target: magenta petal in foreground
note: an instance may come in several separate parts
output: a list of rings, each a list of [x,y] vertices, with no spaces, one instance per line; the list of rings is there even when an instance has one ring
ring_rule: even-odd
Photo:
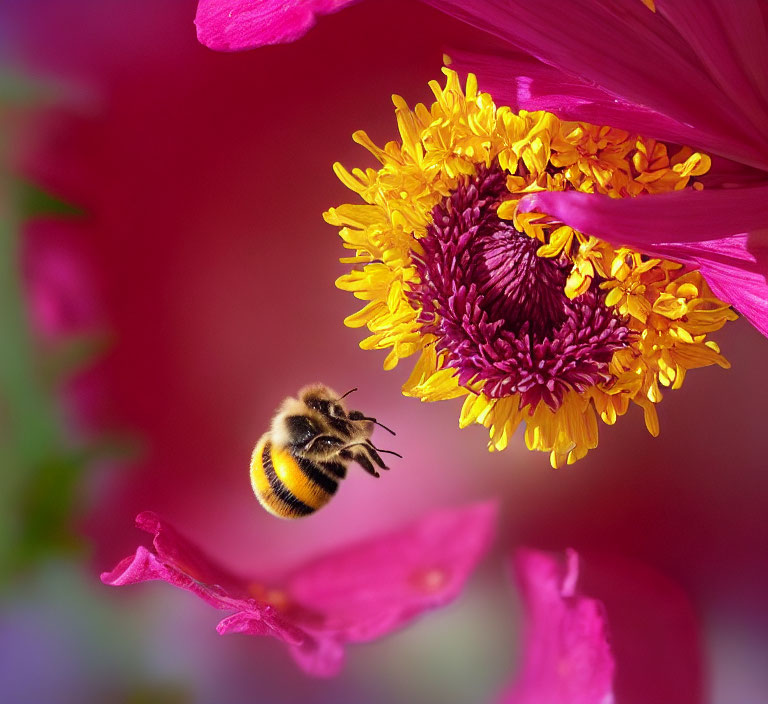
[[[666,117],[666,125],[687,125],[679,141],[696,134],[693,146],[763,169],[768,168],[768,110],[755,93],[762,54],[741,55],[737,61],[729,54],[738,35],[750,38],[748,54],[762,28],[759,0],[741,0],[737,3],[719,3],[714,0],[658,1],[659,13],[652,12],[639,0],[583,0],[574,3],[557,0],[474,0],[470,3],[457,0],[425,0],[429,4],[496,37],[589,86],[595,86],[627,108],[627,117],[639,116],[638,107]],[[678,28],[664,17],[666,7],[675,5],[688,17],[689,25]],[[615,112],[610,111],[602,120],[582,114],[580,118],[607,125]],[[727,36],[712,34],[713,29],[726,22]],[[723,5],[740,5],[740,11],[722,12]],[[724,92],[723,79],[739,79]],[[623,120],[615,125],[629,130],[631,122]],[[666,131],[648,136],[672,135]],[[746,26],[751,17],[757,26]],[[698,31],[688,26],[698,24]]]
[[[238,51],[266,45],[290,42],[299,38],[315,24],[317,17],[337,11],[357,0],[199,0],[195,21],[199,41],[212,49],[222,51]]]
[[[495,504],[486,503],[471,506],[460,511],[449,510],[434,513],[420,522],[394,533],[338,550],[331,555],[302,566],[287,579],[288,588],[294,599],[308,609],[326,614],[325,628],[335,630],[344,640],[363,641],[374,639],[399,625],[426,608],[443,606],[457,597],[481,556],[489,545],[495,522]]]
[[[487,503],[435,513],[396,532],[368,540],[334,552],[296,569],[287,579],[252,580],[237,576],[221,567],[151,512],[142,513],[136,520],[140,528],[154,534],[153,550],[142,546],[101,577],[104,583],[117,586],[153,580],[161,580],[193,593],[217,609],[235,612],[220,622],[217,632],[275,636],[287,644],[299,665],[311,675],[332,676],[342,667],[345,643],[375,639],[403,626],[426,610],[442,606],[457,597],[492,538],[496,514],[495,505]]]
[[[577,553],[567,550],[565,566],[550,554],[529,550],[521,550],[516,555],[514,565],[527,619],[521,673],[511,690],[502,699],[503,704],[612,704],[615,662],[608,643],[606,620],[601,602],[578,594],[576,587],[579,566]]]
[[[521,200],[520,207],[523,212],[537,211],[563,222],[580,231],[618,245],[625,245],[655,256],[677,260],[700,269],[715,295],[732,305],[768,337],[768,236],[768,185],[719,190],[683,191],[634,198],[612,199],[603,195],[572,192],[543,192],[530,195]]]

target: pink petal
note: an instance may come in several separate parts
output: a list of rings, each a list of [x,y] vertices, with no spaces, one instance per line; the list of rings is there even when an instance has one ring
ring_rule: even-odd
[[[248,586],[247,581],[233,574],[213,560],[201,550],[182,536],[171,526],[162,520],[154,512],[146,511],[137,516],[136,523],[139,528],[153,535],[153,542],[158,558],[191,576],[197,581],[208,584],[214,584],[231,595],[248,596]]]
[[[137,518],[138,526],[154,535],[154,552],[142,546],[101,577],[104,583],[117,586],[159,579],[193,593],[216,608],[235,611],[217,626],[219,634],[273,635],[288,644],[296,661],[307,673],[322,677],[338,673],[343,662],[343,643],[350,641],[370,640],[398,628],[428,609],[443,605],[455,598],[490,541],[495,521],[495,505],[485,503],[458,510],[438,512],[398,532],[343,548],[298,569],[283,587],[252,582],[230,574],[151,512],[141,513]],[[275,606],[260,600],[269,599]]]
[[[121,586],[156,580],[160,580],[193,593],[214,607],[220,609],[227,609],[232,607],[225,593],[208,584],[197,581],[194,577],[167,563],[143,546],[138,546],[134,556],[126,557],[112,570],[101,574],[101,582],[113,586]]]
[[[291,646],[300,646],[308,642],[314,642],[311,636],[302,630],[292,625],[285,619],[279,617],[276,610],[270,607],[258,610],[242,611],[222,619],[217,626],[217,632],[221,635],[232,633],[240,633],[259,636],[276,635]]]
[[[695,128],[655,111],[616,97],[597,87],[530,57],[506,52],[482,54],[451,49],[451,67],[463,76],[471,72],[477,76],[480,88],[492,95],[496,104],[509,106],[516,110],[547,110],[564,119],[616,126],[631,132],[683,144],[699,144],[703,138],[701,132]]]
[[[151,512],[144,512],[137,517],[137,526],[155,535],[154,540],[155,553],[140,545],[134,555],[124,559],[111,571],[102,573],[101,579],[103,583],[113,586],[120,586],[155,580],[160,580],[190,592],[217,609],[238,611],[234,615],[222,621],[217,629],[219,633],[236,632],[246,632],[255,635],[272,635],[292,646],[301,645],[310,637],[281,613],[277,608],[248,596],[246,581],[232,575],[213,561]]]
[[[325,636],[302,645],[298,645],[291,648],[292,657],[306,673],[319,677],[331,677],[339,674],[344,662],[344,649],[343,644],[333,636],[329,637]]]
[[[317,17],[337,11],[357,0],[199,0],[195,21],[199,41],[212,49],[222,51],[238,51],[266,45],[290,42],[301,37],[314,26]]]
[[[503,700],[504,704],[611,704],[613,700],[614,659],[608,642],[607,627],[603,606],[597,600],[577,595],[576,588],[579,567],[577,553],[567,550],[565,566],[549,554],[528,550],[520,550],[515,557],[515,570],[522,596],[528,623],[525,639],[521,674]]]
[[[696,129],[697,138],[691,144],[760,168],[768,168],[768,135],[765,128],[756,129],[744,122],[756,116],[750,108],[747,113],[723,93],[717,77],[711,76],[697,54],[671,24],[658,13],[651,12],[638,0],[562,2],[558,0],[509,0],[478,0],[469,4],[458,0],[426,0],[432,5],[497,37],[589,85],[596,85],[626,106],[639,106]],[[708,12],[711,7],[697,5],[696,12]],[[719,52],[712,52],[712,61],[722,58]]]
[[[522,199],[520,206],[523,212],[538,211],[555,217],[581,231],[608,240],[634,246],[653,245],[657,243],[692,242],[717,239],[729,235],[760,229],[768,225],[768,185],[750,187],[702,191],[688,190],[629,198],[614,199],[607,196],[570,191],[566,192],[543,192],[530,195]]]
[[[768,37],[759,2],[755,0],[739,0],[735,2],[723,2],[719,0],[659,0],[658,12],[668,19],[692,49],[727,99],[738,106],[751,121],[753,129],[763,133],[768,129],[768,112],[765,105],[768,100]],[[748,125],[734,125],[735,129],[749,130]]]
[[[768,268],[768,251],[764,248],[760,257],[752,254],[755,249],[749,243],[750,235],[742,234],[730,238],[726,241],[721,240],[715,241],[723,250],[729,245],[738,251],[731,261],[719,261],[715,259],[708,259],[701,256],[696,257],[696,263],[715,295],[722,300],[728,302],[755,326],[764,336],[768,337],[768,283],[764,273]],[[762,236],[763,242],[768,241],[768,231],[763,231]],[[747,268],[755,264],[759,265],[757,271]],[[739,265],[740,259],[743,265]]]
[[[652,255],[678,260],[700,269],[715,294],[732,305],[753,323],[758,330],[768,336],[768,233],[768,185],[747,188],[691,190],[635,198],[613,199],[603,195],[572,192],[544,192],[525,197],[520,204],[521,210],[542,212],[583,232],[616,244],[629,246]]]
[[[492,503],[484,503],[457,510],[448,510],[436,513],[396,533],[366,541],[336,552],[299,569],[289,580],[289,590],[293,598],[305,608],[324,614],[324,631],[337,633],[347,641],[366,641],[378,637],[408,622],[425,610],[445,605],[457,597],[480,558],[488,548],[495,524],[496,506]]]

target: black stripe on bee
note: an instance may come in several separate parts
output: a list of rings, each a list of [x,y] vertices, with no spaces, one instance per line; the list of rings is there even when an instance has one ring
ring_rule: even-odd
[[[342,479],[346,477],[346,468],[343,464],[336,462],[324,462],[320,464],[324,469],[336,477]]]
[[[335,480],[324,473],[317,464],[307,459],[293,455],[293,458],[303,473],[312,484],[319,486],[326,494],[334,495],[338,488],[338,484]]]
[[[294,515],[303,516],[313,513],[316,509],[309,506],[300,500],[288,489],[277,475],[272,462],[271,455],[271,450],[272,446],[271,442],[266,442],[262,454],[262,465],[271,488],[277,498],[287,506]]]

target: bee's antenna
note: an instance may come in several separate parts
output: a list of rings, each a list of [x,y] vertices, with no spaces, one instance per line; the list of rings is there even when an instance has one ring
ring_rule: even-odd
[[[390,454],[396,456],[401,459],[403,459],[402,455],[394,451],[386,450],[374,447],[375,450],[380,453]]]
[[[356,387],[354,387],[341,396],[338,400],[341,400],[345,398],[345,397],[358,390],[358,388]]]
[[[360,419],[370,421],[379,426],[394,436],[397,433],[380,422],[376,418],[370,417],[363,417]]]
[[[344,450],[357,446],[369,447],[377,452],[394,455],[402,459],[402,455],[394,451],[387,450],[383,450],[376,447],[368,441],[364,442],[358,442],[349,444],[343,447]]]
[[[368,445],[378,452],[382,453],[395,455],[401,459],[404,457],[398,453],[394,451],[380,449],[373,445],[370,441],[366,441],[367,446]]]

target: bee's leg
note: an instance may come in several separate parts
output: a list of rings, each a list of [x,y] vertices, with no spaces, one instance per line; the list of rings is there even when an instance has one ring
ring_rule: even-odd
[[[362,452],[353,453],[351,459],[356,462],[368,473],[375,477],[379,477],[380,475],[376,470],[367,455]]]
[[[366,443],[365,448],[368,454],[373,461],[381,468],[387,470],[390,468],[385,465],[381,457],[374,447],[370,443]]]
[[[303,451],[307,453],[321,454],[325,455],[336,451],[345,444],[344,441],[337,437],[329,435],[317,435],[303,446]]]

